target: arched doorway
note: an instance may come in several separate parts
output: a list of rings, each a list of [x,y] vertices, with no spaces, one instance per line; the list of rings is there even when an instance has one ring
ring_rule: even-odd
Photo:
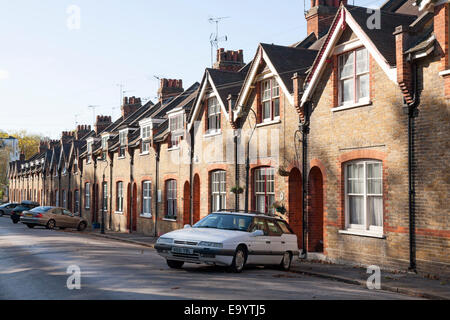
[[[309,206],[308,221],[308,237],[307,246],[309,252],[323,252],[323,178],[321,170],[317,167],[313,167],[309,174],[309,181],[308,190],[310,202]]]
[[[302,236],[302,225],[303,227],[302,219],[303,221],[302,212],[302,177],[300,172],[298,168],[293,168],[289,174],[288,187],[288,201],[289,223],[294,232],[297,236],[299,249],[303,249]]]
[[[194,224],[200,220],[200,179],[198,174],[197,173],[194,177],[193,188],[193,205],[194,209],[193,216],[193,222]]]
[[[190,221],[190,186],[189,181],[186,181],[184,185],[183,196],[183,223],[184,225],[192,223]]]

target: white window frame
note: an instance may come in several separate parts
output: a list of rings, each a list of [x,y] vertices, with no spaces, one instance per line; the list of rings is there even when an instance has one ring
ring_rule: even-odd
[[[58,207],[59,207],[59,201],[60,203],[59,198],[59,190],[56,190],[55,193],[55,206]]]
[[[173,179],[170,179],[165,181],[166,194],[167,210],[165,217],[167,219],[171,219],[176,220],[178,211],[177,213],[178,208],[177,203],[177,180]],[[169,207],[170,209],[169,203],[172,203],[172,211],[171,213]]]
[[[85,204],[85,209],[90,209],[90,183],[88,182],[89,183],[85,183],[85,198],[84,196]]]
[[[275,121],[280,119],[280,88],[279,84],[274,77],[267,79],[261,81],[261,118],[262,122],[268,122]],[[275,102],[278,101],[278,115],[275,115]],[[267,102],[269,105],[269,114],[266,114],[265,109],[265,105]]]
[[[212,134],[221,132],[221,110],[220,103],[217,97],[213,96],[207,99],[207,117],[208,127],[207,134]]]
[[[117,192],[116,199],[116,203],[117,207],[116,209],[118,213],[123,213],[124,196],[123,193],[123,183],[122,181],[118,181],[116,184],[116,194]]]
[[[90,163],[92,161],[93,143],[95,143],[91,140],[89,141],[87,141],[87,152],[88,156],[87,163]]]
[[[274,208],[271,206],[276,199],[275,188],[275,171],[273,167],[260,167],[255,169],[254,170],[254,190],[253,194],[255,203],[255,209],[257,212],[259,208],[258,196],[259,197],[263,196],[265,205],[264,211],[260,211],[258,212],[265,213],[274,213]],[[264,183],[264,191],[259,190],[258,183]],[[267,190],[267,187],[272,184],[272,190]],[[270,203],[270,197],[273,197],[273,202]],[[265,179],[258,179],[258,175],[264,178]],[[267,179],[270,175],[273,179]],[[259,171],[261,174],[259,175]]]
[[[62,190],[62,207],[67,209],[67,201],[66,194],[66,190]]]
[[[369,52],[366,47],[361,47],[356,49],[348,51],[338,55],[338,96],[339,106],[342,107],[347,106],[351,106],[357,104],[365,104],[370,102],[370,64]],[[352,72],[350,75],[344,77],[341,75],[342,71],[343,58],[353,53]],[[361,51],[366,51],[366,59],[367,57],[366,65],[367,67],[365,71],[358,73],[357,70],[357,52]],[[343,101],[343,83],[348,80],[352,80],[353,92],[353,98],[347,101]],[[363,76],[366,76],[367,74],[368,80],[367,96],[361,98],[359,93],[360,89],[360,83],[359,79]]]
[[[178,113],[169,117],[169,128],[171,135],[171,146],[170,150],[178,149],[181,139],[184,134],[184,113]]]
[[[226,170],[217,170],[212,172],[211,173],[211,187],[210,185],[211,191],[211,207],[212,211],[218,211],[226,209]]]
[[[79,213],[79,190],[75,190],[74,193],[74,206],[75,204],[74,211],[75,213]]]
[[[383,170],[383,165],[382,161],[376,160],[355,160],[344,164],[345,175],[344,173],[345,181],[345,226],[347,231],[354,231],[360,233],[374,234],[380,236],[383,234],[384,207],[384,203]],[[363,184],[362,188],[363,192],[362,194],[349,194],[348,191],[348,166],[357,164],[363,164]],[[368,189],[367,164],[372,164],[375,163],[381,165],[381,178],[371,178],[374,179],[381,179],[381,186],[382,194],[369,194]],[[349,196],[362,196],[364,204],[363,207],[363,224],[350,224]],[[370,225],[370,219],[368,209],[368,197],[381,197],[382,217],[382,225],[378,226]]]
[[[126,141],[127,139],[128,129],[124,130],[119,132],[119,158],[124,158],[125,156],[125,148],[127,141]]]
[[[106,212],[108,209],[108,184],[107,182],[103,182],[102,185],[102,197],[104,197],[100,200],[103,201],[102,205],[102,209]]]
[[[148,181],[143,181],[142,186],[142,211],[141,216],[146,217],[152,217],[152,188],[151,181],[146,180]],[[148,211],[145,210],[146,206],[148,209]],[[146,205],[146,202],[148,202],[148,205]]]

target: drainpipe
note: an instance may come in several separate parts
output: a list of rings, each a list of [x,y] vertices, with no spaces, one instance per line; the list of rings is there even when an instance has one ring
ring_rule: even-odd
[[[190,185],[190,224],[193,225],[194,206],[193,199],[193,194],[194,188],[193,184],[194,156],[195,150],[194,145],[195,147],[194,140],[194,129],[195,125],[191,130],[190,137],[191,138],[190,145],[191,146],[190,151],[190,171],[189,175]]]
[[[95,217],[94,223],[98,223],[97,215],[95,214],[96,208],[96,202],[98,202],[97,197],[98,199],[98,192],[96,192],[98,188],[96,188],[96,175],[97,161],[95,157],[93,157],[94,165],[94,178],[92,191],[92,197],[90,197],[94,200],[91,206],[90,205],[91,209],[90,209],[92,214],[91,219],[94,217]]]
[[[238,157],[238,137],[237,128],[236,131],[234,138],[235,150],[235,184],[236,188],[239,188],[239,176]],[[237,191],[235,194],[235,211],[238,212],[239,208],[239,194]]]
[[[409,271],[416,273],[416,245],[415,222],[415,193],[414,150],[415,146],[414,133],[415,123],[414,119],[419,115],[418,104],[419,106],[418,87],[418,80],[417,78],[418,68],[416,63],[411,62],[411,66],[413,74],[413,102],[408,105],[404,100],[404,106],[405,110],[408,114],[408,178],[409,200],[409,247],[410,260]],[[410,54],[406,61],[412,61]]]
[[[129,198],[130,204],[130,228],[129,233],[131,234],[133,230],[133,214],[135,207],[134,209],[133,202],[133,190],[134,178],[133,174],[134,158],[134,148],[132,151],[131,149],[129,153],[130,157],[130,200]]]
[[[109,195],[110,193],[109,200],[109,223],[109,230],[112,230],[112,202],[113,194],[112,196],[113,188],[113,163],[114,155],[113,153],[111,157],[110,155],[110,180]]]
[[[158,195],[159,185],[159,172],[160,152],[160,143],[156,143],[156,158],[155,156],[156,163],[156,173],[155,192],[156,196],[155,197],[156,201],[155,202],[155,213],[154,232],[154,237],[158,237],[157,226],[158,219],[159,203]]]
[[[304,106],[304,122],[300,122],[299,129],[302,133],[302,190],[303,188],[302,197],[302,242],[303,246],[302,250],[301,257],[305,259],[307,258],[306,240],[307,228],[307,206],[308,180],[307,176],[308,150],[308,136],[310,128],[310,106],[311,102],[308,101]]]

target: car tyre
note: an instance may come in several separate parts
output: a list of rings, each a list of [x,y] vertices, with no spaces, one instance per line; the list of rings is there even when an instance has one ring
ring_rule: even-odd
[[[16,224],[18,223],[20,219],[13,218],[12,221],[15,225]]]
[[[78,232],[79,230],[80,232],[85,230],[87,226],[85,222],[80,222],[77,228]]]
[[[239,246],[236,250],[233,259],[232,263],[229,270],[235,273],[239,273],[243,271],[247,258],[247,251],[245,247],[243,246]]]
[[[184,262],[183,261],[167,260],[167,264],[170,268],[177,269],[181,269],[184,264]]]
[[[31,224],[26,224],[28,228],[32,229],[36,226],[35,225]]]
[[[280,264],[280,268],[285,271],[289,271],[290,267],[291,267],[292,257],[291,253],[289,252],[285,252],[283,255],[283,256],[282,260]]]
[[[4,212],[2,211],[0,211],[0,216],[1,218],[4,214]]]
[[[56,225],[56,224],[55,220],[52,219],[48,221],[46,225],[46,228],[50,230],[54,229]]]

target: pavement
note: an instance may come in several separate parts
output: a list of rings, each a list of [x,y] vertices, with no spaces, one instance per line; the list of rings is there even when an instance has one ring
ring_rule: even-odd
[[[404,294],[412,297],[416,297],[439,300],[450,300],[450,279],[431,279],[424,275],[415,274],[404,272],[389,272],[382,269],[380,282],[381,286],[381,290]],[[367,288],[367,280],[370,275],[365,268],[346,265],[334,264],[316,260],[300,260],[292,261],[291,272],[334,280],[349,284],[360,285]],[[92,235],[153,248],[156,238],[138,233],[123,233],[107,231],[102,235],[97,229],[88,233]]]

